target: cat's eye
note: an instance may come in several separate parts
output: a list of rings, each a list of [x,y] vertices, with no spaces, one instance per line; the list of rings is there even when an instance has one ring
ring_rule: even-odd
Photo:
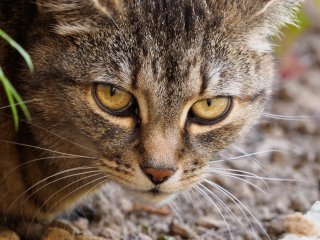
[[[232,106],[232,98],[230,97],[218,97],[214,98],[201,100],[197,102],[192,106],[191,111],[191,112],[194,117],[202,122],[210,124],[220,121],[227,116],[227,115],[230,111]]]
[[[111,85],[103,84],[96,84],[95,86],[94,93],[96,101],[101,108],[111,113],[118,114],[124,113],[125,112],[132,106],[133,102],[133,95],[121,89],[115,87]]]

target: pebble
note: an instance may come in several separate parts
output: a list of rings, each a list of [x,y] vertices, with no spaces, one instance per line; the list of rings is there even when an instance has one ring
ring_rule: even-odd
[[[204,217],[199,218],[196,223],[196,225],[209,229],[219,229],[225,226],[225,223],[223,221],[214,219],[217,217],[204,216]]]
[[[172,235],[177,235],[183,238],[190,239],[199,239],[199,237],[194,231],[190,229],[190,227],[180,223],[178,221],[174,220],[173,220],[170,226],[170,231]]]
[[[317,202],[312,208],[306,215],[302,215],[301,213],[298,213],[288,216],[284,224],[287,231],[288,235],[283,238],[282,240],[290,240],[315,239],[319,239],[320,237],[320,202]]]
[[[81,232],[86,231],[88,231],[89,227],[89,220],[86,218],[81,218],[77,219],[74,223],[75,226],[76,224],[76,226]]]
[[[123,211],[127,213],[132,211],[134,206],[133,207],[133,203],[129,200],[124,198],[121,198],[120,202],[120,206]]]
[[[91,236],[76,236],[75,240],[106,240],[106,238]]]
[[[53,221],[52,221],[49,227],[55,228],[59,228],[64,230],[68,232],[73,235],[78,234],[80,234],[79,228],[78,230],[73,224],[72,226],[69,222],[62,220],[55,220]]]
[[[286,230],[285,231],[284,220],[283,218],[278,218],[273,220],[268,224],[267,229],[268,234],[272,235],[273,236],[280,236],[284,234]]]
[[[74,240],[74,236],[67,231],[63,229],[52,227],[50,229],[49,227],[46,233],[45,233],[41,239],[42,240]]]
[[[8,230],[0,229],[0,240],[20,240],[20,238],[15,232]]]

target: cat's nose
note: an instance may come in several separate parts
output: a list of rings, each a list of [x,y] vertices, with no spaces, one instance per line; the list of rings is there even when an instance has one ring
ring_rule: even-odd
[[[142,168],[142,170],[147,177],[156,185],[160,185],[161,184],[168,180],[175,172],[177,170],[171,169],[166,169],[148,168]]]

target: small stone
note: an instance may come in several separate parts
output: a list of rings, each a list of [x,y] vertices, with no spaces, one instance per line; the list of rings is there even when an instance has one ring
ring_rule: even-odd
[[[76,220],[73,224],[78,228],[79,228],[80,231],[87,231],[89,227],[89,220],[86,218],[80,218]]]
[[[130,234],[126,239],[130,240],[128,239],[133,240],[152,240],[152,238],[145,234],[141,233],[138,233],[134,234]]]
[[[273,163],[280,164],[284,164],[286,161],[286,159],[284,155],[282,154],[284,153],[278,152],[273,152],[271,156],[271,159]]]
[[[177,235],[183,237],[181,238],[192,239],[199,239],[199,236],[187,226],[179,223],[175,220],[171,223],[170,227],[170,231],[172,235]]]
[[[316,236],[317,234],[317,230],[315,229],[315,225],[310,221],[304,217],[301,213],[297,213],[287,217],[284,224],[286,231],[289,233],[295,234],[301,236]]]
[[[46,233],[45,233],[41,239],[42,240],[74,240],[74,236],[67,231],[59,228],[55,228],[51,227],[53,228],[49,228]]]
[[[197,225],[208,229],[218,229],[222,228],[225,224],[223,221],[219,220],[217,220],[213,217],[206,216],[198,219],[196,223]]]
[[[120,201],[121,210],[122,208],[124,212],[131,212],[133,209],[133,203],[129,200],[124,198],[123,197]]]
[[[69,223],[69,222],[61,220],[55,220],[52,222],[51,223],[49,227],[55,228],[59,228],[64,230],[68,232],[73,235],[77,234],[81,234],[80,233],[79,229],[78,229],[74,226]]]
[[[1,229],[0,230],[0,240],[20,240],[19,236],[14,232],[9,230]]]
[[[257,233],[257,232],[249,230],[249,231],[246,232],[244,238],[246,240],[254,240],[259,239],[259,237]]]
[[[268,234],[269,234],[273,236],[280,236],[285,233],[284,219],[282,218],[278,218],[273,220],[268,224],[267,228]]]
[[[121,237],[119,231],[117,231],[112,228],[106,228],[102,229],[102,230],[100,234],[107,239],[121,239]]]
[[[74,239],[77,240],[106,240],[106,238],[91,236],[78,236]]]

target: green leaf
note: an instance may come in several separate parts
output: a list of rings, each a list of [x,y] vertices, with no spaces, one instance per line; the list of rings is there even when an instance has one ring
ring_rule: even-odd
[[[10,89],[10,83],[9,81],[4,74],[4,73],[0,66],[0,80],[6,93],[10,106],[12,111],[14,122],[15,129],[17,130],[19,125],[19,120],[18,111],[17,111],[15,103],[14,98]]]
[[[5,40],[14,48],[19,52],[24,59],[28,66],[28,67],[32,73],[34,70],[34,68],[30,55],[16,42],[7,34],[2,30],[0,28],[0,37],[1,37]]]
[[[9,102],[13,117],[15,129],[17,131],[19,127],[19,116],[17,108],[17,106],[19,106],[24,114],[28,122],[31,118],[30,114],[23,100],[5,75],[0,65],[0,81],[3,86],[5,92],[7,96]],[[5,40],[14,48],[19,52],[24,59],[27,64],[27,65],[31,72],[32,72],[34,71],[34,67],[31,59],[29,54],[16,42],[2,30],[0,28],[0,37],[1,37]]]

